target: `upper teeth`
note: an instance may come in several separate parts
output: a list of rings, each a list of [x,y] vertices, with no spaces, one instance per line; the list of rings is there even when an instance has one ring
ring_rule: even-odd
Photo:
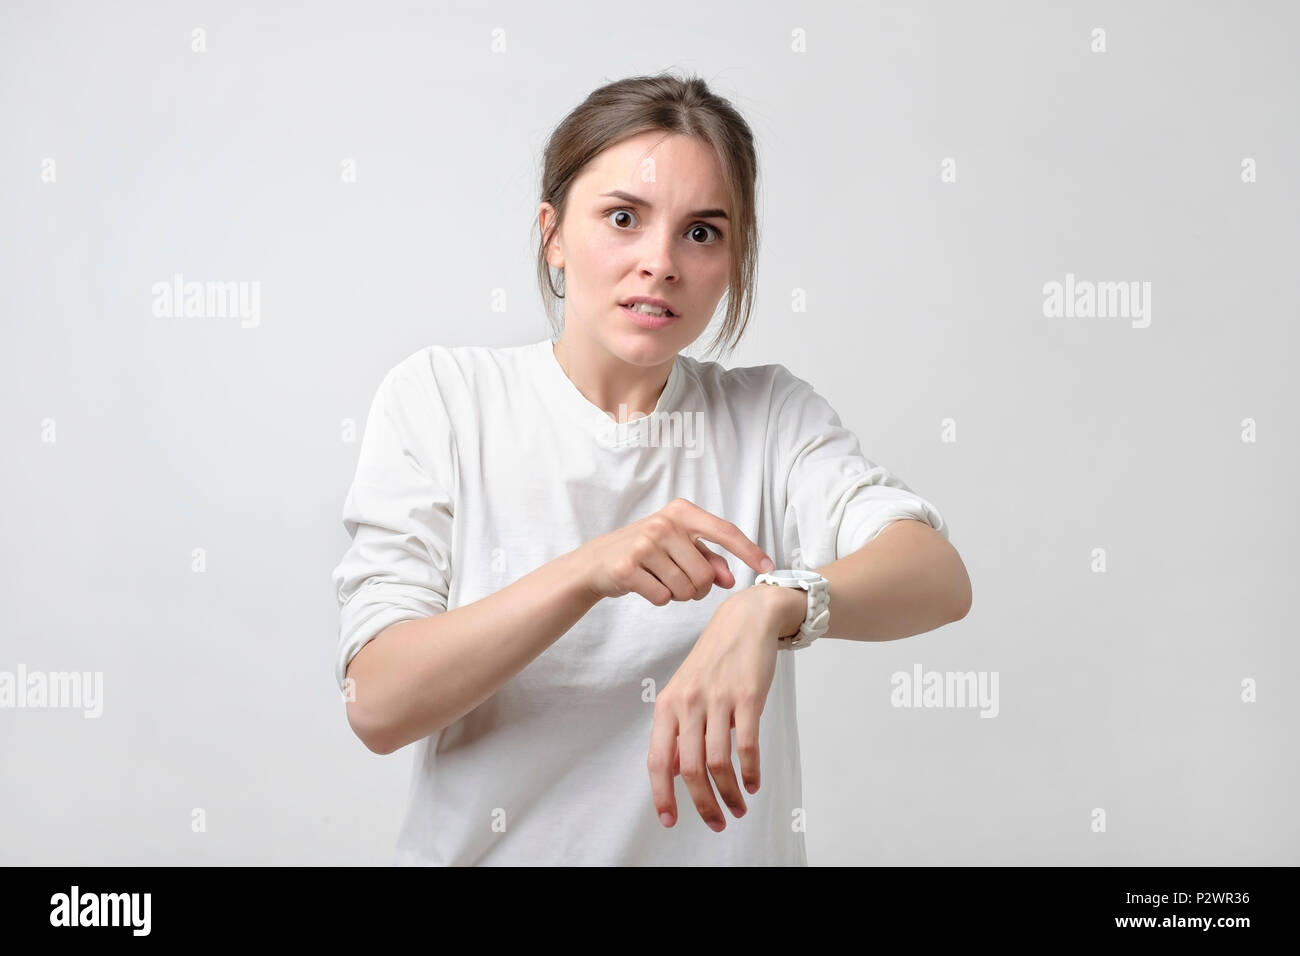
[[[629,303],[627,307],[636,311],[647,314],[662,316],[667,314],[667,310],[662,308],[644,303],[639,302],[635,303]]]

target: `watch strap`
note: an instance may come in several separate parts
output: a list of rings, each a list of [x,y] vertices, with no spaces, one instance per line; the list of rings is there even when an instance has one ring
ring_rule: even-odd
[[[804,621],[794,635],[778,639],[782,649],[798,650],[808,646],[827,632],[829,617],[829,583],[820,573],[804,570],[776,570],[760,574],[755,580],[755,584],[773,585],[803,589],[807,594],[807,607]]]

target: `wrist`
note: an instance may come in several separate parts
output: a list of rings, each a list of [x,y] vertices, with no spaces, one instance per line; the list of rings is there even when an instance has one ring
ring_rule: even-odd
[[[590,570],[584,545],[560,556],[556,563],[563,568],[562,579],[570,586],[576,586],[577,596],[589,606],[594,606],[604,598],[595,585]]]
[[[762,603],[773,631],[778,639],[790,637],[798,633],[807,615],[808,603],[807,592],[798,588],[778,587],[764,584],[749,587],[745,593],[752,594],[754,599]]]

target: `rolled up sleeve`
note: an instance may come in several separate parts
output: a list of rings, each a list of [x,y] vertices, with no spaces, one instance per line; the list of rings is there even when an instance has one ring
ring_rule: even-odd
[[[355,477],[345,499],[341,518],[352,543],[332,574],[340,615],[335,677],[343,690],[349,662],[367,642],[393,623],[430,617],[447,609],[451,572],[453,505],[449,460],[453,444],[445,410],[436,400],[437,393],[412,370],[419,367],[410,358],[388,373],[375,395],[367,417]]]
[[[925,521],[948,540],[949,527],[935,505],[913,492],[899,477],[864,457],[857,437],[842,425],[841,420],[829,403],[806,382],[783,369],[787,387],[784,400],[780,402],[775,426],[782,465],[777,475],[785,475],[786,501],[783,535],[785,554],[794,556],[793,566],[815,569],[858,550],[894,521],[907,518]]]

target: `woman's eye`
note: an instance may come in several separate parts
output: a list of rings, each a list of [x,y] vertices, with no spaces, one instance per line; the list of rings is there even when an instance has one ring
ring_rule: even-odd
[[[688,235],[694,235],[700,230],[713,233],[716,237],[715,241],[722,239],[722,232],[715,227],[706,223],[697,223],[689,230]],[[609,211],[606,215],[608,217],[629,217],[635,221],[635,215],[630,209],[621,208]],[[611,222],[621,229],[629,220],[627,218]],[[711,242],[702,241],[696,244],[712,244]]]
[[[709,230],[716,234],[718,240],[722,239],[722,233],[714,226],[704,223],[699,223],[692,227],[691,234],[693,234],[698,230]],[[703,242],[702,244],[710,244],[712,243]]]
[[[613,215],[624,215],[629,216],[635,218],[633,213],[629,210],[625,209],[617,209],[607,213],[607,217]]]

